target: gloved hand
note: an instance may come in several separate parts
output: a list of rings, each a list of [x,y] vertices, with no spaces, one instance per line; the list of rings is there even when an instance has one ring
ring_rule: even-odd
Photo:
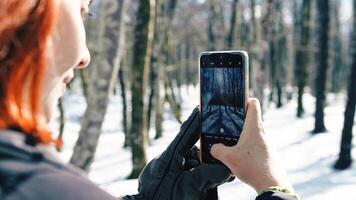
[[[217,186],[228,181],[231,174],[230,170],[224,165],[201,164],[199,157],[199,149],[193,145],[199,140],[199,112],[197,107],[188,119],[182,125],[179,133],[164,152],[159,156],[148,163],[139,176],[139,185],[138,189],[139,193],[136,195],[123,197],[124,200],[184,200],[203,199],[206,190]]]

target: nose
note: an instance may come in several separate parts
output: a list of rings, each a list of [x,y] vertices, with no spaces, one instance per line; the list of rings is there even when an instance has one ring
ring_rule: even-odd
[[[78,69],[86,68],[90,62],[91,58],[89,51],[86,47],[85,49],[86,49],[82,55],[80,60],[78,64],[77,64],[75,68]]]

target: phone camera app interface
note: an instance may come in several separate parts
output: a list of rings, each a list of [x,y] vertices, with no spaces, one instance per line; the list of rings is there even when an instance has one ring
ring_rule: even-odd
[[[235,145],[240,135],[243,126],[244,114],[244,104],[243,99],[244,95],[243,84],[243,74],[242,67],[232,67],[226,66],[212,67],[208,66],[201,69],[201,92],[202,134],[206,139],[222,140],[227,141],[231,140]]]

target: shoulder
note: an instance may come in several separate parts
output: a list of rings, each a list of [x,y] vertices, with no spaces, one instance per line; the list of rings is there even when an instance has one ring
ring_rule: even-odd
[[[108,199],[109,200],[115,198],[110,195],[101,189],[85,177],[69,172],[64,168],[57,168],[53,166],[43,166],[42,164],[38,163],[40,167],[30,173],[27,178],[19,182],[15,190],[10,193],[9,199],[32,199],[45,200],[49,199],[84,200],[99,199],[104,200]]]
[[[43,173],[38,173],[27,181],[22,186],[18,188],[18,192],[22,194],[27,194],[32,199],[52,199],[81,200],[100,199],[104,200],[109,199],[114,199],[114,198],[87,179],[81,176],[74,175],[63,171],[57,170],[51,170]]]
[[[42,150],[34,146],[31,146],[26,143],[24,134],[8,131],[0,130],[0,199],[23,200],[32,199],[41,200],[50,199],[83,200],[81,199],[89,200],[94,199],[109,200],[114,198],[98,187],[83,175],[80,170],[66,165],[52,158],[47,151]]]

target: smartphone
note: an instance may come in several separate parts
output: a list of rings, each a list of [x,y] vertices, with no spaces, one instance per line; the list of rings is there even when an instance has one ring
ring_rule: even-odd
[[[200,134],[201,158],[203,163],[218,164],[223,164],[211,156],[210,151],[213,144],[222,143],[228,146],[236,145],[239,139],[243,126],[246,113],[246,109],[248,93],[248,54],[244,51],[213,51],[211,52],[204,52],[200,54],[199,65],[200,93]]]

